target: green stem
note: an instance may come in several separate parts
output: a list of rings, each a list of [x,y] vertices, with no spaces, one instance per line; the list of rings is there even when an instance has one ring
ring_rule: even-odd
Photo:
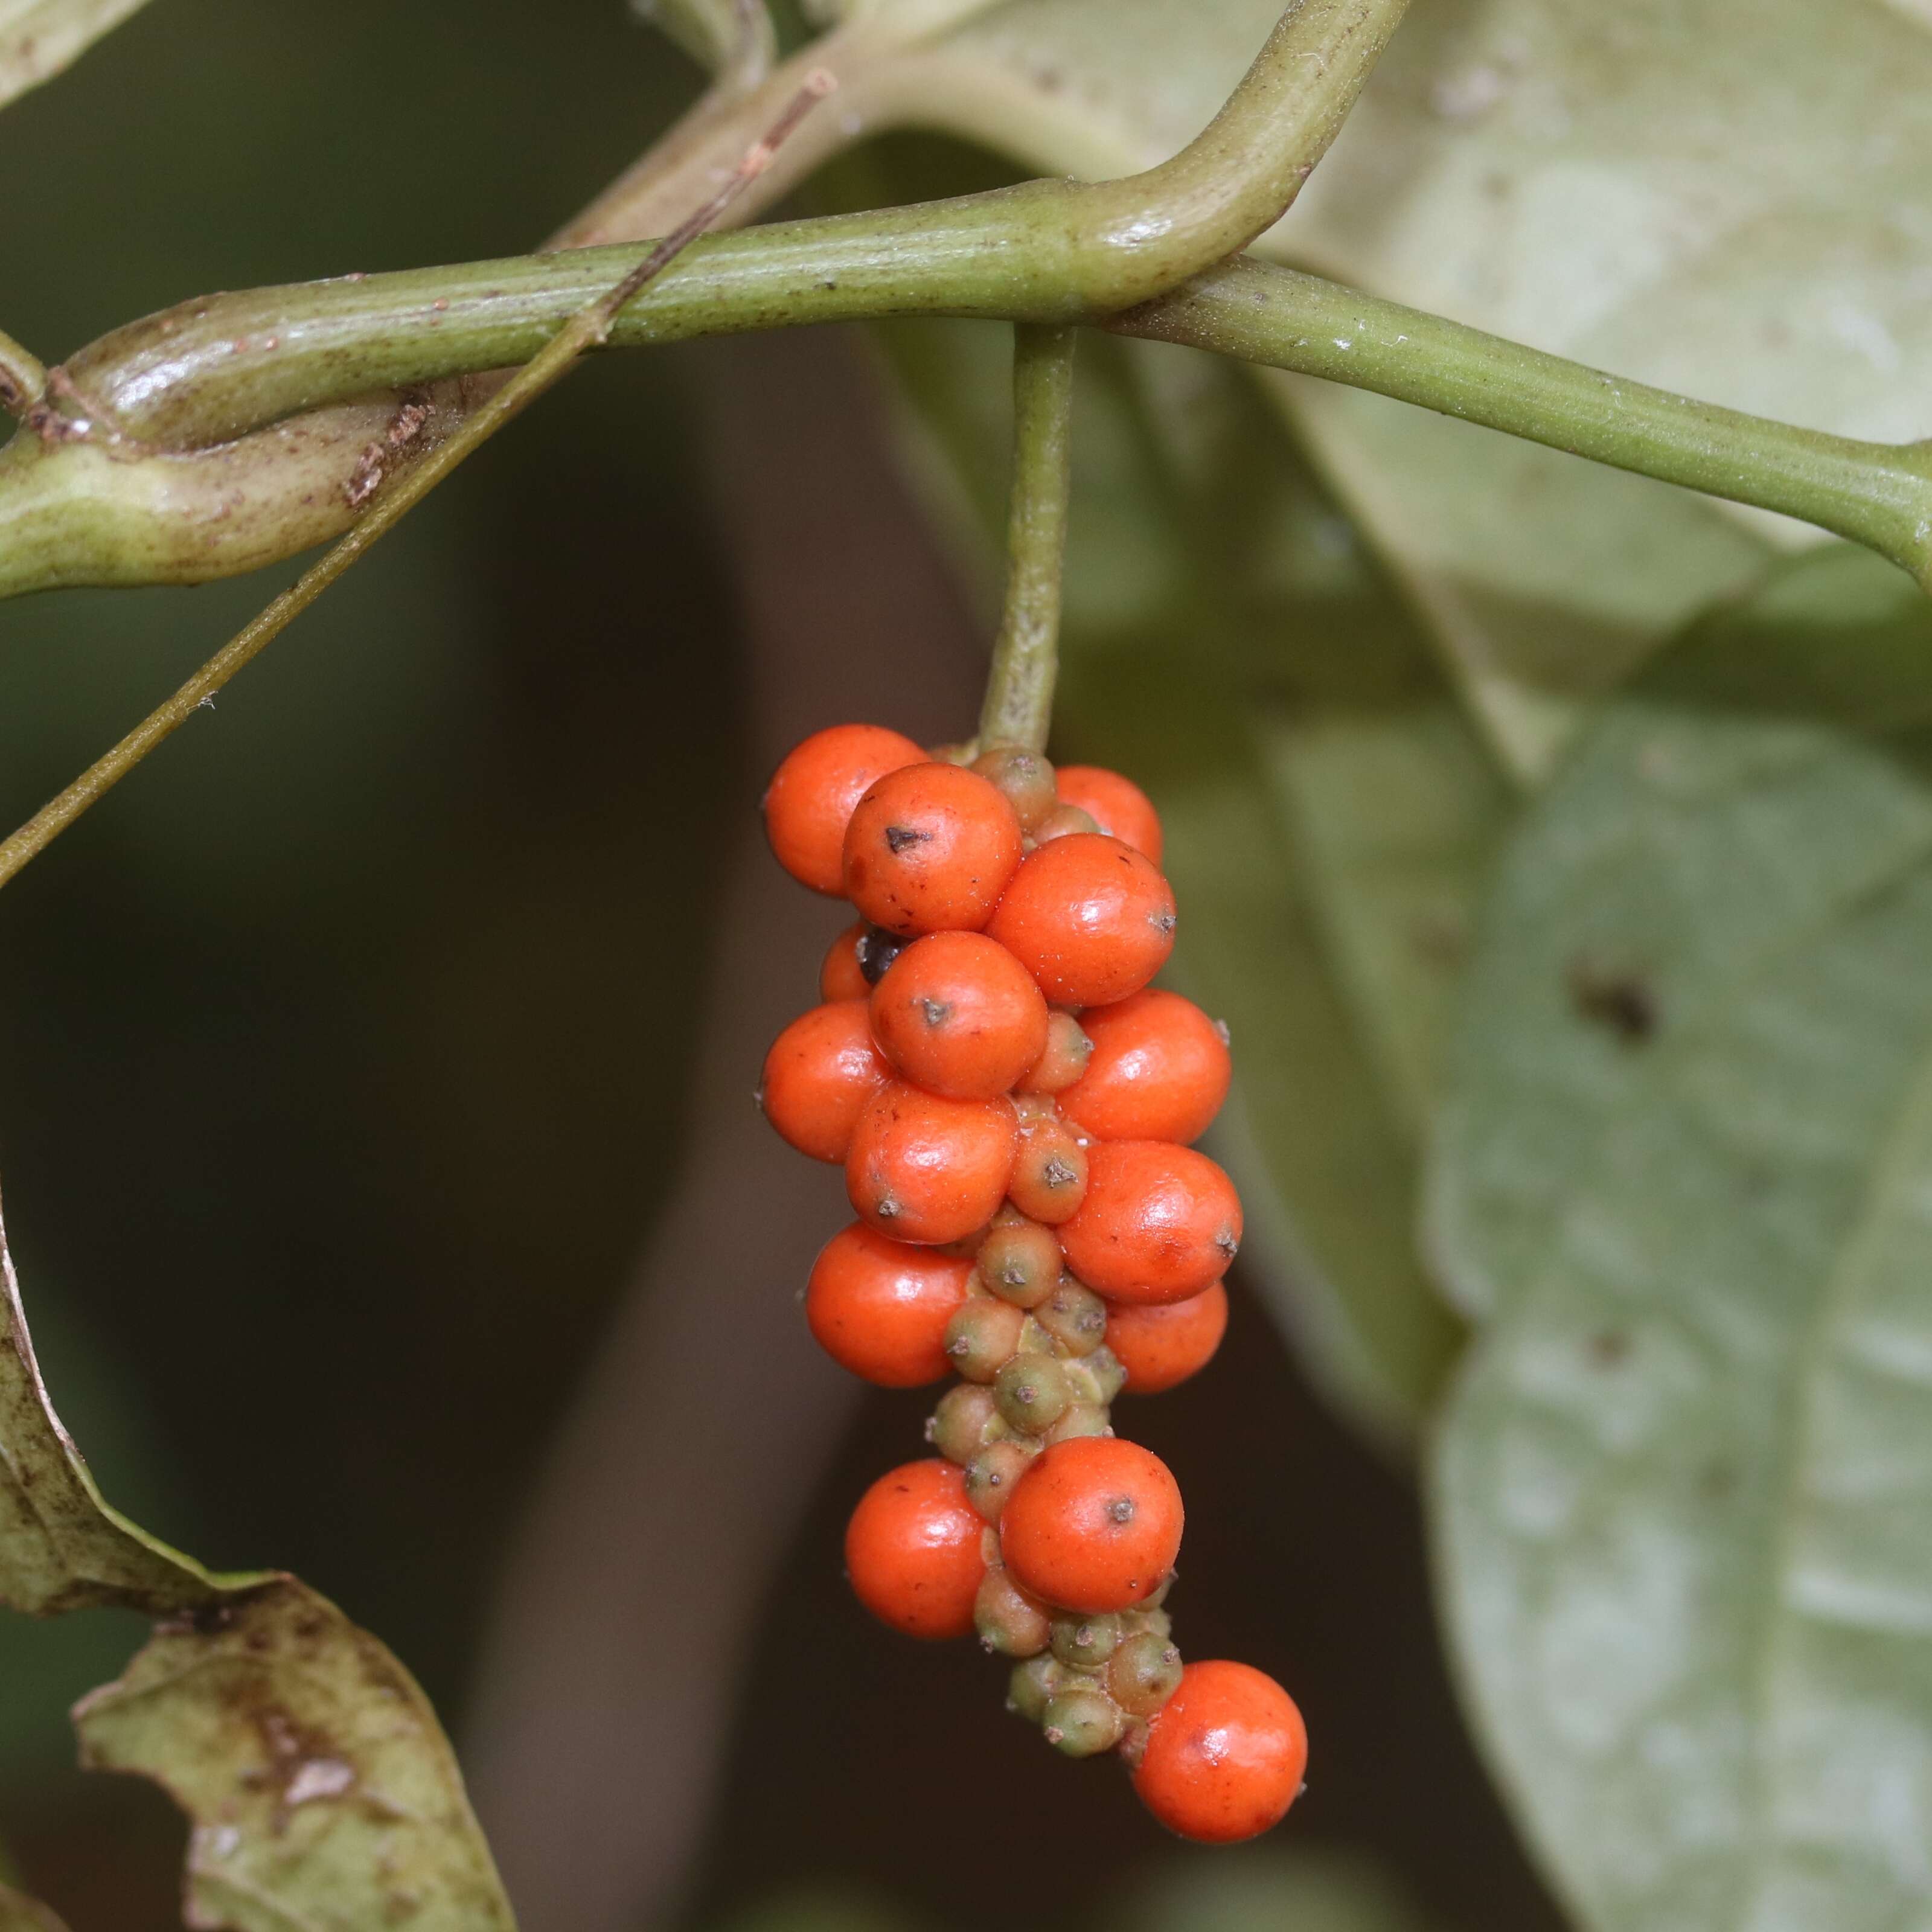
[[[5,884],[207,702],[469,456],[568,373],[584,352],[606,343],[623,308],[692,242],[768,165],[773,152],[834,83],[814,74],[770,133],[743,158],[737,173],[706,204],[620,278],[572,314],[534,356],[462,422],[451,436],[371,503],[350,532],[120,742],[0,845],[0,886]]]
[[[0,410],[15,416],[24,415],[28,409],[40,400],[46,387],[46,369],[33,355],[10,337],[0,332]]]
[[[981,746],[1016,745],[1040,752],[1046,749],[1057,670],[1063,571],[1071,488],[1072,409],[1077,332],[1070,326],[1020,324],[1015,329],[1013,464],[1008,526],[1009,577],[1001,626],[996,640],[980,728]]]

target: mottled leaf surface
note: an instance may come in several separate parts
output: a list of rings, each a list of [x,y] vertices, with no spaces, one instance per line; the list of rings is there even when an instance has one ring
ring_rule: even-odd
[[[188,1923],[244,1932],[365,1932],[370,1928],[405,1924],[416,1932],[508,1932],[514,1923],[447,1743],[422,1691],[386,1648],[298,1582],[283,1577],[162,1626],[120,1681],[92,1694],[75,1714],[88,1767],[145,1774],[166,1787],[193,1820],[187,1885]]]
[[[0,0],[0,104],[56,76],[98,39],[140,9],[146,0]]]
[[[1434,1482],[1444,1600],[1462,1676],[1519,1814],[1586,1924],[1610,1932],[1891,1932],[1932,1923],[1932,610],[1904,579],[1861,553],[1836,548],[1785,571],[1751,604],[1714,619],[1609,709],[1514,838],[1487,915],[1431,1165],[1431,1240],[1444,1276],[1483,1333],[1448,1409]]]

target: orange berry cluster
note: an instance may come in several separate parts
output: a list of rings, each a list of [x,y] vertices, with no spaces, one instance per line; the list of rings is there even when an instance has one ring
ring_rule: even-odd
[[[1171,953],[1176,922],[1156,814],[1130,781],[1097,768],[1063,767],[1017,746],[931,754],[889,729],[848,724],[806,739],[781,764],[764,801],[768,836],[779,861],[803,884],[849,900],[860,915],[825,958],[819,1004],[784,1030],[766,1060],[760,1101],[776,1131],[801,1153],[842,1166],[856,1220],[822,1250],[806,1289],[808,1325],[835,1360],[873,1384],[907,1388],[958,1375],[927,1425],[937,1456],[895,1468],[868,1490],[850,1521],[844,1553],[856,1594],[884,1622],[920,1638],[979,1634],[987,1648],[1015,1659],[1009,1703],[1070,1756],[1118,1749],[1154,1815],[1188,1838],[1228,1843],[1276,1822],[1300,1789],[1306,1742],[1297,1708],[1271,1678],[1238,1663],[1182,1664],[1163,1606],[1183,1534],[1182,1498],[1164,1462],[1112,1432],[1114,1398],[1172,1388],[1214,1355],[1228,1319],[1222,1277],[1241,1236],[1240,1204],[1222,1168],[1192,1148],[1226,1097],[1231,1070],[1226,1033],[1188,1000],[1148,984]]]

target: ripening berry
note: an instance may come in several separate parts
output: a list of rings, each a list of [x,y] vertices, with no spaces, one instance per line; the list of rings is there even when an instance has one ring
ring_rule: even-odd
[[[992,1652],[1021,1659],[1034,1657],[1048,1648],[1052,1627],[1046,1609],[1018,1587],[1003,1567],[989,1568],[977,1593],[974,1624],[983,1648]]]
[[[1036,1454],[1034,1444],[1024,1440],[1009,1438],[992,1442],[977,1452],[963,1469],[964,1493],[982,1519],[988,1523],[997,1523],[1016,1486]]]
[[[848,1525],[845,1540],[845,1562],[854,1592],[876,1617],[909,1635],[933,1640],[962,1636],[973,1630],[975,1600],[986,1567],[982,1550],[982,1521],[967,1500],[962,1473],[954,1464],[934,1459],[908,1463],[878,1480],[862,1498]]]
[[[1015,1485],[1000,1520],[1003,1558],[1021,1586],[1060,1610],[1089,1614],[1127,1609],[1154,1594],[1172,1568],[1181,1541],[1184,1514],[1179,1488],[1161,1459],[1140,1446],[1112,1437],[1083,1437],[1054,1443],[1041,1452]]]
[[[845,1158],[848,1193],[855,1211],[880,1231],[897,1239],[934,1244],[958,1240],[986,1226],[1000,1204],[1012,1174],[1018,1138],[1016,1118],[1010,1102],[951,1100],[890,1079],[869,1096],[860,1111]]]
[[[1112,1432],[1109,1410],[1105,1405],[1078,1400],[1070,1406],[1046,1432],[1044,1440],[1050,1444],[1081,1438],[1110,1436]]]
[[[1006,1094],[1043,1053],[1049,1031],[1046,1002],[1024,967],[998,943],[980,933],[949,931],[920,938],[901,952],[870,994],[874,1040],[902,1078],[933,1093],[956,1099],[988,1100]]]
[[[1164,1631],[1149,1630],[1128,1636],[1111,1656],[1106,1672],[1106,1687],[1115,1702],[1131,1716],[1148,1718],[1163,1707],[1180,1683],[1183,1672],[1181,1654]]]
[[[1010,1677],[1006,1702],[1008,1709],[1030,1723],[1040,1723],[1049,1700],[1070,1681],[1070,1675],[1066,1668],[1049,1654],[1036,1657],[1016,1666]]]
[[[1034,1318],[1054,1341],[1074,1358],[1084,1358],[1100,1348],[1107,1337],[1108,1319],[1107,1307],[1101,1298],[1070,1276],[1063,1276],[1051,1296],[1034,1311]]]
[[[1211,1660],[1186,1666],[1178,1688],[1151,1722],[1146,1750],[1133,1779],[1136,1791],[1154,1816],[1181,1836],[1201,1842],[1226,1844],[1250,1839],[1278,1822],[1300,1793],[1306,1768],[1308,1744],[1300,1713],[1286,1692],[1266,1674],[1238,1662]]]
[[[1055,1012],[1050,1013],[1046,1046],[1038,1059],[1016,1084],[1016,1091],[1022,1095],[1053,1095],[1066,1090],[1082,1077],[1091,1058],[1092,1044],[1078,1022],[1070,1012]]]
[[[968,1297],[948,1319],[942,1348],[947,1363],[964,1381],[988,1385],[1018,1351],[1026,1317],[1020,1309],[993,1297],[979,1294]]]
[[[1055,808],[1041,822],[1034,834],[1036,844],[1042,844],[1076,833],[1098,834],[1102,829],[1090,814],[1076,807],[1063,805]]]
[[[1108,1140],[1139,1139],[1191,1143],[1207,1130],[1226,1097],[1232,1073],[1225,1033],[1194,1004],[1171,992],[1149,988],[1113,1005],[1088,1010],[1081,1023],[1093,1046],[1086,1071],[1059,1096],[1062,1112],[1088,1134]]]
[[[1001,1418],[1018,1433],[1036,1436],[1047,1431],[1072,1402],[1073,1395],[1066,1372],[1054,1356],[1028,1350],[1012,1356],[997,1371],[992,1384]]]
[[[1237,1251],[1243,1229],[1240,1207],[1232,1184],[1218,1165],[1193,1150],[1160,1141],[1096,1142],[1089,1150],[1090,1177],[1084,1201],[1059,1231],[1069,1266],[1080,1279],[1112,1301],[1134,1304],[1174,1303],[1199,1294],[1222,1275]]]
[[[890,1388],[916,1387],[943,1378],[950,1366],[944,1349],[947,1325],[964,1301],[974,1266],[971,1260],[891,1240],[862,1223],[844,1229],[823,1248],[808,1277],[806,1300],[806,1318],[814,1336],[838,1364],[872,1384]]]
[[[1073,1130],[1054,1116],[1023,1116],[1007,1191],[1014,1206],[1029,1218],[1053,1226],[1065,1222],[1077,1210],[1084,1198],[1089,1182],[1088,1151]]]
[[[860,920],[845,929],[832,942],[824,958],[820,976],[820,999],[827,1002],[868,998],[872,989],[862,969],[859,955],[860,945],[868,929],[865,922]]]
[[[1107,1343],[1126,1372],[1125,1389],[1135,1395],[1161,1393],[1192,1377],[1214,1356],[1226,1331],[1228,1306],[1224,1286],[1218,1281],[1199,1294],[1180,1302],[1142,1305],[1116,1304],[1110,1310],[1106,1325]]]
[[[1063,804],[1082,808],[1092,817],[1101,830],[1134,847],[1157,866],[1162,862],[1164,841],[1160,821],[1153,805],[1140,788],[1119,774],[1099,766],[1070,766],[1060,767],[1057,774],[1057,794]]]
[[[921,764],[895,772],[874,784],[858,802],[845,831],[843,884],[847,895],[868,920],[895,933],[911,935],[946,930],[976,930],[984,926],[1021,862],[1022,834],[1012,807],[994,784],[974,772],[946,764]]]
[[[1112,1613],[1086,1616],[1061,1616],[1053,1620],[1050,1639],[1054,1654],[1071,1667],[1092,1670],[1106,1664],[1121,1644],[1125,1632],[1119,1616]]]
[[[849,820],[861,796],[880,778],[898,768],[924,761],[926,754],[912,740],[886,728],[850,724],[822,730],[802,741],[781,764],[765,794],[762,806],[768,838],[776,855],[788,872],[814,890],[836,896],[843,891],[843,840]]]
[[[1096,834],[1074,834],[1041,844],[1020,866],[988,921],[987,931],[1027,967],[1051,1002],[1081,1006],[1116,1003],[1144,987],[1167,960],[1174,944],[1175,906],[1168,884],[1144,856],[1119,840]]]
[[[856,1000],[830,1003],[811,1010],[788,1025],[774,1043],[764,1063],[758,1101],[772,1126],[795,1149],[818,1160],[833,1162],[844,1161],[860,1115],[870,1100],[890,1080],[891,1070],[874,1042],[867,1004]]]
[[[1058,1240],[1047,1227],[1017,1216],[1010,1220],[997,1220],[981,1242],[976,1259],[980,1281],[989,1292],[1022,1309],[1034,1309],[1052,1296],[1060,1283],[1064,1261]]]
[[[988,1387],[967,1383],[952,1388],[940,1400],[927,1425],[926,1436],[929,1443],[948,1460],[964,1466],[998,1432],[1004,1435],[992,1391]]]
[[[992,746],[974,760],[970,769],[990,780],[1012,806],[1024,832],[1031,834],[1059,803],[1054,770],[1042,754],[1018,746]]]
[[[1119,1742],[1126,1727],[1124,1714],[1105,1694],[1090,1683],[1075,1679],[1056,1692],[1046,1704],[1041,1716],[1042,1734],[1047,1742],[1066,1755],[1076,1757],[1093,1756],[1111,1749]]]

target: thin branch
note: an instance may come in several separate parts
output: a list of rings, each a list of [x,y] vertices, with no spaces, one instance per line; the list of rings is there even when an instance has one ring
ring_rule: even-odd
[[[709,200],[608,290],[575,311],[539,352],[420,464],[374,501],[351,531],[115,747],[0,845],[0,886],[11,880],[27,863],[212,697],[466,458],[564,376],[583,352],[606,341],[621,310],[764,172],[784,140],[836,84],[829,75],[814,72],[770,130],[744,154],[732,177]]]
[[[10,337],[0,332],[0,410],[16,417],[23,417],[42,398],[46,386],[47,370],[38,358]]]
[[[996,641],[980,728],[981,745],[1016,745],[1043,752],[1047,744],[1057,670],[1064,563],[1071,488],[1072,407],[1077,332],[1072,327],[1022,324],[1015,328],[1014,452],[1008,526],[1009,574],[1002,624]]]

